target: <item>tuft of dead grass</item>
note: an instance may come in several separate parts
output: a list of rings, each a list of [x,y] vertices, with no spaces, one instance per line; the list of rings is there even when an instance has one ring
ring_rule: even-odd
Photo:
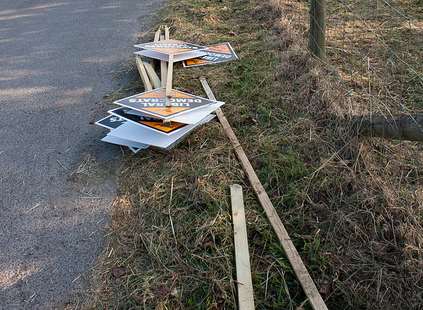
[[[408,52],[407,63],[416,68],[419,43],[410,47],[410,37],[397,36],[390,31],[391,19],[375,25],[371,12],[363,5],[330,3],[329,44],[329,64],[321,64],[306,52],[307,12],[306,2],[285,0],[257,1],[229,1],[183,0],[170,1],[162,20],[172,26],[172,37],[207,44],[223,41],[232,41],[241,61],[221,66],[175,71],[176,86],[200,95],[198,76],[206,74],[218,99],[227,102],[224,110],[322,294],[331,309],[418,309],[423,302],[421,292],[422,283],[422,217],[421,146],[415,143],[356,138],[349,129],[348,120],[351,116],[370,112],[390,114],[415,111],[419,106],[419,84],[413,71],[386,56],[386,46],[378,43],[372,33],[377,31],[397,54]],[[108,245],[97,271],[98,282],[92,306],[104,308],[145,308],[168,309],[202,308],[223,309],[236,307],[232,234],[228,188],[231,183],[241,183],[245,189],[246,212],[256,304],[261,309],[279,308],[294,309],[302,305],[305,299],[279,244],[266,220],[218,123],[213,123],[200,128],[175,150],[167,154],[149,151],[125,158],[120,175],[120,193],[114,207]],[[414,3],[402,1],[391,3],[407,11]],[[417,10],[412,12],[417,20],[422,14]]]

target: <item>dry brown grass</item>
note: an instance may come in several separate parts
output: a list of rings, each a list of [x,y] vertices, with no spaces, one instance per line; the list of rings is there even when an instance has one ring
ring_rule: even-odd
[[[328,56],[329,62],[325,68],[309,67],[309,74],[301,75],[300,81],[310,84],[295,100],[300,103],[302,98],[308,98],[307,93],[310,89],[319,100],[299,108],[304,114],[313,115],[313,125],[322,129],[317,135],[323,139],[322,143],[335,151],[318,172],[325,182],[311,185],[305,193],[304,201],[316,206],[327,225],[324,241],[330,255],[330,266],[333,273],[330,298],[335,304],[342,301],[352,308],[391,309],[418,309],[422,305],[421,287],[422,283],[422,210],[421,195],[423,188],[419,171],[422,163],[421,145],[417,143],[388,141],[379,139],[360,140],[348,134],[348,122],[339,121],[340,117],[348,119],[355,114],[381,114],[387,117],[401,113],[415,113],[422,109],[422,25],[418,22],[423,12],[412,1],[390,2],[391,6],[380,6],[376,14],[371,7],[361,1],[349,2],[329,2]],[[286,14],[293,17],[296,12],[305,20],[307,10],[298,3],[298,8]],[[412,14],[407,23],[403,23],[403,17],[391,13],[393,5],[401,12]],[[292,2],[277,1],[284,8],[294,7]],[[286,15],[280,21],[281,28],[286,29]],[[310,76],[314,70],[320,70],[314,79]],[[289,68],[290,75],[296,68]],[[288,76],[289,80],[298,78]]]
[[[360,138],[351,135],[347,120],[354,114],[412,112],[418,109],[421,89],[416,74],[400,61],[387,58],[385,47],[364,28],[367,24],[377,28],[364,6],[353,5],[353,11],[342,11],[345,7],[332,2],[328,42],[330,65],[324,65],[313,59],[306,51],[307,11],[305,2],[283,0],[261,1],[228,1],[184,0],[170,2],[163,21],[171,25],[174,38],[205,43],[231,41],[242,59],[238,62],[222,66],[177,71],[175,85],[201,95],[198,77],[206,73],[218,99],[228,102],[224,109],[315,281],[330,309],[419,309],[422,303],[422,202],[423,190],[421,177],[422,157],[420,144]],[[120,179],[120,194],[115,205],[109,237],[109,244],[98,270],[94,306],[102,308],[139,308],[174,309],[197,308],[229,309],[235,307],[233,247],[228,188],[234,182],[242,184],[245,189],[249,238],[256,303],[259,309],[294,309],[302,304],[305,298],[276,239],[271,230],[218,123],[212,123],[198,130],[170,154],[149,151],[125,158]],[[407,57],[407,63],[418,69],[419,41],[412,47],[409,36],[394,37],[401,41],[397,54]],[[393,2],[401,8],[412,7],[412,2]],[[385,42],[391,42],[392,32],[383,33]],[[341,34],[348,32],[351,40],[346,41]],[[416,19],[421,18],[421,12],[414,10]],[[382,27],[389,29],[389,19]],[[369,19],[364,25],[361,18]]]

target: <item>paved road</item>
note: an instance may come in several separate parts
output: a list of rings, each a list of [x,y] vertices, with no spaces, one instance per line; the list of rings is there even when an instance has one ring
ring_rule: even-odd
[[[104,94],[119,86],[120,80],[115,78],[131,56],[136,31],[146,29],[151,20],[151,15],[164,0],[0,0],[0,309],[49,309],[65,302],[83,286],[84,273],[92,266],[102,249],[102,240],[108,212],[115,188],[112,178],[105,177],[104,168],[121,155],[116,148],[97,142],[102,130],[88,124],[105,109],[99,104]],[[71,174],[81,162],[89,164],[81,167],[77,173]],[[97,164],[93,165],[91,160],[85,160],[88,153]]]

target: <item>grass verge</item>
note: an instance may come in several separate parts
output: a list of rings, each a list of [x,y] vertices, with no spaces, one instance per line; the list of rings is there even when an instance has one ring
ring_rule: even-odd
[[[351,83],[339,59],[327,69],[312,59],[305,49],[307,14],[306,3],[301,1],[245,1],[171,0],[163,14],[163,22],[171,25],[174,38],[207,44],[230,40],[240,57],[240,61],[220,66],[176,70],[174,85],[183,90],[203,95],[198,78],[205,74],[219,100],[225,101],[224,111],[237,134],[323,296],[331,309],[417,309],[423,302],[419,289],[422,285],[421,199],[423,195],[420,171],[422,160],[419,146],[408,142],[394,143],[375,139],[363,140],[351,135],[348,126],[351,104],[356,104],[360,112],[368,107],[368,102],[345,96],[352,93],[363,99],[361,84]],[[120,176],[120,192],[113,211],[108,245],[97,272],[97,284],[92,306],[101,308],[212,309],[236,308],[232,230],[230,212],[229,185],[237,182],[244,187],[248,231],[256,305],[259,309],[308,307],[301,289],[281,248],[256,200],[218,122],[201,127],[176,149],[167,154],[151,151],[125,157]],[[414,99],[415,89],[405,94],[388,87],[392,93]],[[115,96],[141,91],[137,86],[130,86]],[[399,75],[391,75],[392,82],[409,74],[398,66]]]

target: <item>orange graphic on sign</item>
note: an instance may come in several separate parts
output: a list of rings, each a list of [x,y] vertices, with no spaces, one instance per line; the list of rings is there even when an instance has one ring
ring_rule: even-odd
[[[209,46],[204,50],[207,54],[203,56],[187,59],[183,63],[184,67],[192,67],[219,63],[231,61],[238,59],[236,54],[231,47],[230,43],[226,42],[226,43],[217,44]]]
[[[176,107],[146,107],[148,108],[144,108],[144,110],[161,115],[166,116],[181,112],[189,109],[190,108]]]
[[[136,97],[141,98],[165,98],[166,96],[165,89],[157,89],[155,90],[143,93]],[[171,97],[178,98],[191,98],[193,97],[188,94],[186,94],[172,90],[171,93]]]
[[[165,88],[159,88],[154,90],[132,96],[115,101],[115,103],[124,107],[137,110],[161,119],[168,119],[180,113],[186,113],[195,109],[201,108],[216,102],[205,98],[200,97],[176,90],[172,90],[169,97],[166,96]]]
[[[140,123],[152,128],[153,128],[166,133],[169,133],[173,131],[182,127],[186,126],[185,124],[174,122],[172,122],[168,125],[164,125],[163,122],[159,121],[140,121]]]
[[[222,45],[217,45],[208,47],[207,50],[208,51],[222,53],[231,54],[231,51],[229,47],[225,44],[220,44]]]
[[[190,49],[180,48],[152,48],[151,50],[163,53],[170,54],[175,54],[182,53],[188,51],[190,51]]]
[[[209,62],[209,61],[199,58],[195,58],[193,59],[189,59],[185,61],[187,65],[195,65],[208,64]]]

